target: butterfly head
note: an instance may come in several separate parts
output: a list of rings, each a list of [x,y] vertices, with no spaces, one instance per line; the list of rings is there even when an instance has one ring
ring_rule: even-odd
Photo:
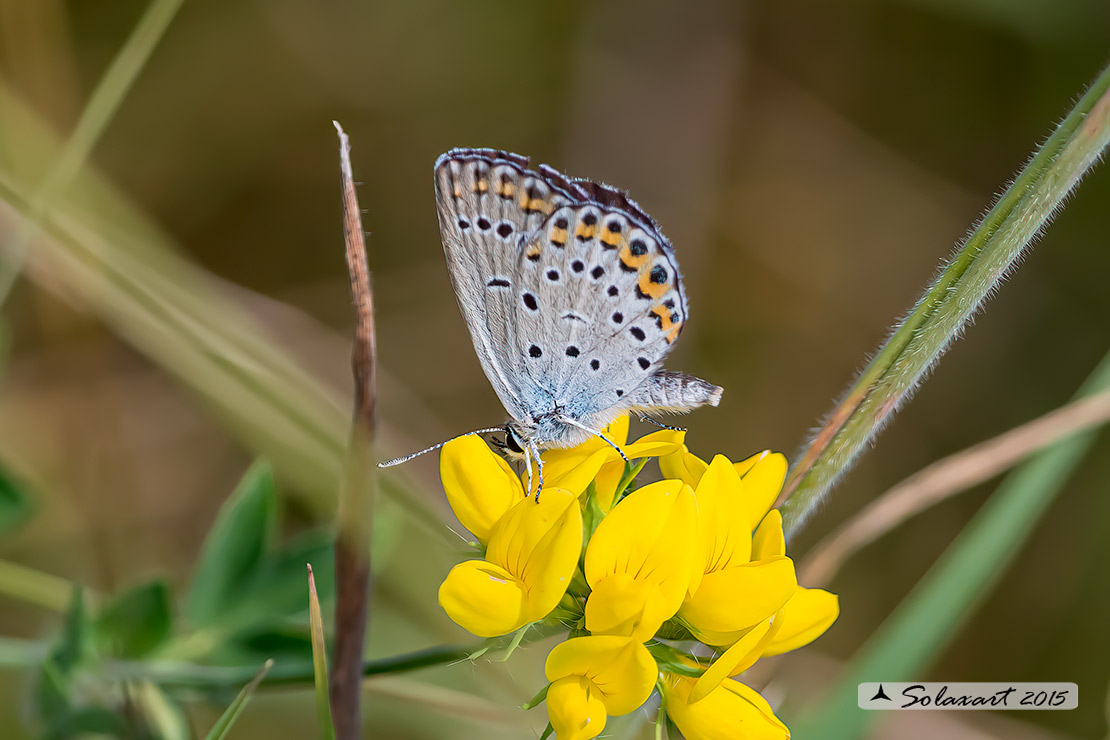
[[[521,433],[517,431],[512,423],[507,423],[504,428],[505,437],[504,446],[508,451],[517,455],[523,455],[525,447],[527,443]]]

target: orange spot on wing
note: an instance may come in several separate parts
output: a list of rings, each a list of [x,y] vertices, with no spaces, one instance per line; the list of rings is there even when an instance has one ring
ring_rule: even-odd
[[[650,261],[651,257],[650,252],[640,255],[633,255],[629,245],[625,245],[620,251],[619,255],[623,264],[629,268],[640,270]]]
[[[622,236],[618,233],[606,232],[601,235],[600,239],[603,243],[611,247],[617,247],[622,241]]]
[[[646,265],[641,267],[638,279],[638,286],[641,292],[656,300],[662,297],[670,288],[669,281],[662,283],[655,283],[650,279],[651,271]]]
[[[534,198],[527,202],[525,209],[527,211],[534,211],[542,212],[546,215],[551,213],[552,208],[551,204],[540,198]]]

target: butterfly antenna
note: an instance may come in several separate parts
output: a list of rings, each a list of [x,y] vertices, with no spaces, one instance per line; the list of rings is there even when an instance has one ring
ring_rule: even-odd
[[[626,464],[630,462],[628,458],[620,447],[599,430],[588,427],[569,417],[560,415],[558,419],[600,438],[616,450]]]
[[[442,447],[448,443],[464,437],[487,433],[502,431],[504,427],[493,427],[472,431],[452,438],[436,444],[420,451],[386,461],[380,462],[376,465],[380,468],[386,468],[395,466],[406,462],[425,454],[436,450]]]

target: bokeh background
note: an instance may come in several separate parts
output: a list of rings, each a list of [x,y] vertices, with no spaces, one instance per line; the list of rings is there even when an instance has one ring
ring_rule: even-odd
[[[693,316],[668,364],[726,387],[723,404],[688,417],[692,450],[741,457],[767,447],[792,453],[932,275],[940,262],[1107,60],[1110,45],[1110,5],[1103,1],[889,0],[748,2],[401,3],[187,0],[99,143],[74,194],[107,242],[135,243],[170,283],[218,295],[229,326],[284,353],[283,367],[253,368],[266,375],[300,367],[313,386],[290,398],[318,404],[329,423],[344,420],[350,403],[349,342],[353,322],[342,249],[334,118],[350,134],[376,288],[382,445],[386,454],[405,452],[505,417],[475,358],[451,291],[439,241],[430,170],[437,155],[455,145],[504,148],[629,190],[677,246]],[[155,574],[184,589],[217,509],[266,441],[226,412],[236,393],[195,374],[165,336],[135,330],[141,318],[113,304],[111,283],[75,278],[72,264],[32,245],[27,271],[3,306],[4,361],[0,385],[0,458],[38,492],[38,513],[28,525],[0,541],[0,557],[108,592]],[[927,464],[1065,403],[1109,347],[1110,171],[1096,170],[1028,258],[790,549],[796,557],[867,501]],[[1105,435],[967,626],[921,680],[1077,681],[1081,708],[1072,712],[900,714],[874,728],[876,738],[1100,738],[1106,735],[1105,703],[1110,662],[1110,439]],[[68,136],[94,85],[147,6],[139,0],[0,0],[0,146],[7,168],[35,184],[51,160],[49,141]],[[993,482],[927,511],[856,556],[832,585],[843,603],[841,620],[819,642],[785,661],[777,680],[803,697],[819,689],[873,632],[989,495]],[[539,645],[503,665],[456,665],[368,684],[366,695],[377,738],[534,737],[544,721],[513,709],[542,685]],[[383,518],[371,656],[467,639],[435,605],[435,588],[461,551],[389,506]],[[235,730],[238,737],[308,737],[315,731],[310,689],[263,691]],[[277,462],[289,533],[326,520],[327,484]],[[59,615],[0,596],[0,634],[32,640],[51,636]],[[26,738],[27,673],[0,671],[0,736]],[[434,455],[409,464],[406,489],[434,512],[444,512]],[[188,710],[202,729],[221,708],[198,700]],[[16,221],[0,218],[0,241],[13,243]]]

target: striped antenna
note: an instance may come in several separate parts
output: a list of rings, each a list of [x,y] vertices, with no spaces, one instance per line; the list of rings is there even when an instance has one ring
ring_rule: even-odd
[[[386,461],[377,463],[379,468],[386,468],[395,466],[406,462],[425,454],[436,450],[450,442],[463,437],[495,432],[504,431],[504,427],[492,427],[473,431],[457,436],[434,445],[420,451]]]

